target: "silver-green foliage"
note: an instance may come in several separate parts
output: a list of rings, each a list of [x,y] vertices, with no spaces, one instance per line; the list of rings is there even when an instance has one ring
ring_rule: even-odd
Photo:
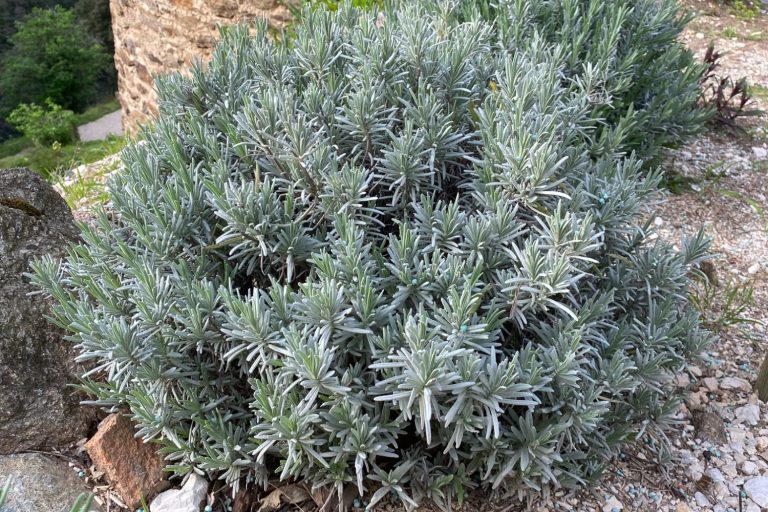
[[[389,492],[410,505],[427,497],[441,504],[462,498],[465,490],[483,483],[519,492],[587,484],[599,477],[602,465],[630,439],[659,432],[676,404],[668,379],[708,342],[686,300],[689,270],[705,255],[701,236],[677,252],[635,224],[643,200],[653,193],[660,178],[622,150],[632,122],[605,123],[593,113],[612,101],[603,91],[611,70],[585,63],[579,75],[566,72],[571,43],[552,44],[529,27],[521,39],[510,38],[485,21],[459,17],[447,2],[415,2],[383,18],[341,7],[336,13],[308,12],[290,43],[273,44],[264,25],[228,30],[208,66],[159,81],[161,113],[155,126],[122,154],[127,168],[110,183],[113,212],[101,214],[63,263],[47,259],[36,264],[34,280],[56,300],[56,321],[69,330],[89,368],[84,386],[102,407],[129,407],[144,439],[158,441],[175,471],[205,470],[237,487],[274,478],[300,478],[341,491],[346,484],[371,495],[372,504]]]
[[[466,17],[479,16],[493,22],[508,45],[514,45],[538,32],[548,42],[565,45],[562,70],[568,76],[577,77],[597,71],[601,79],[600,87],[591,90],[598,99],[592,115],[606,120],[608,127],[622,123],[629,133],[624,133],[622,143],[625,148],[636,151],[646,159],[658,159],[660,146],[675,146],[700,129],[714,112],[697,106],[705,65],[696,62],[693,55],[678,38],[691,18],[689,13],[682,12],[677,0],[458,0]],[[609,102],[601,101],[600,96],[610,98]]]

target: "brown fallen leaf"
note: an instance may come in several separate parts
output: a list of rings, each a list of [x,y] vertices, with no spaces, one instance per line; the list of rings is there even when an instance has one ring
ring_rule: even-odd
[[[261,504],[257,512],[274,512],[281,508],[282,504],[299,505],[308,501],[312,501],[312,497],[304,485],[290,484],[274,489],[271,493],[261,500]]]
[[[344,488],[342,496],[342,505],[339,504],[339,498],[337,492],[333,489],[328,487],[324,487],[310,490],[310,494],[317,508],[318,512],[333,512],[339,510],[350,510],[354,501],[358,496],[358,491],[356,487],[348,485]]]
[[[261,504],[258,510],[260,512],[273,512],[279,509],[281,505],[282,491],[278,488],[271,492],[271,493],[261,500]]]
[[[707,475],[703,475],[695,484],[695,488],[702,493],[707,496],[711,496],[712,487],[714,482],[711,477]]]
[[[309,491],[312,499],[316,507],[321,511],[325,511],[330,510],[334,507],[330,503],[336,501],[327,487],[319,487],[317,488],[313,488]]]
[[[283,500],[290,504],[297,505],[307,501],[310,501],[312,498],[307,490],[303,485],[292,484],[279,488],[283,495]]]

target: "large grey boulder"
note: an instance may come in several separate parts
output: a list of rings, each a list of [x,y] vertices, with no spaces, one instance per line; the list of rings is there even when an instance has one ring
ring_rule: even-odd
[[[0,480],[3,486],[9,477],[12,482],[4,506],[0,508],[4,512],[69,512],[80,494],[88,494],[89,490],[70,467],[64,462],[38,454],[19,454],[0,456]],[[99,510],[95,503],[89,510],[94,511]]]
[[[77,370],[74,364],[71,344],[63,339],[64,333],[46,320],[45,315],[50,314],[50,302],[37,295],[28,295],[34,288],[23,274],[29,271],[29,261],[47,254],[57,257],[63,256],[68,242],[77,239],[78,232],[67,204],[40,175],[27,169],[0,170],[0,455],[28,450],[62,446],[86,436],[95,418],[95,411],[79,406],[80,399],[70,385],[76,381]]]

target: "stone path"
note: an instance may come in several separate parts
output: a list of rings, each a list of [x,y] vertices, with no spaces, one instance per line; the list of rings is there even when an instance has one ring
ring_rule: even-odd
[[[105,139],[109,134],[119,135],[123,134],[121,114],[121,110],[117,110],[98,119],[92,122],[82,125],[78,127],[78,132],[80,140],[84,142]]]

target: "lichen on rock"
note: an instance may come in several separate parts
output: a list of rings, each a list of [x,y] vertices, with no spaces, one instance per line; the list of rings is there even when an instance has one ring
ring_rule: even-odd
[[[25,275],[31,261],[44,255],[63,256],[68,243],[76,239],[78,233],[67,204],[38,173],[23,168],[0,171],[0,455],[28,450],[62,446],[85,436],[97,412],[79,407],[79,397],[70,385],[77,380],[72,348],[63,338],[63,331],[46,320],[51,302],[39,295],[28,295],[35,290]]]

